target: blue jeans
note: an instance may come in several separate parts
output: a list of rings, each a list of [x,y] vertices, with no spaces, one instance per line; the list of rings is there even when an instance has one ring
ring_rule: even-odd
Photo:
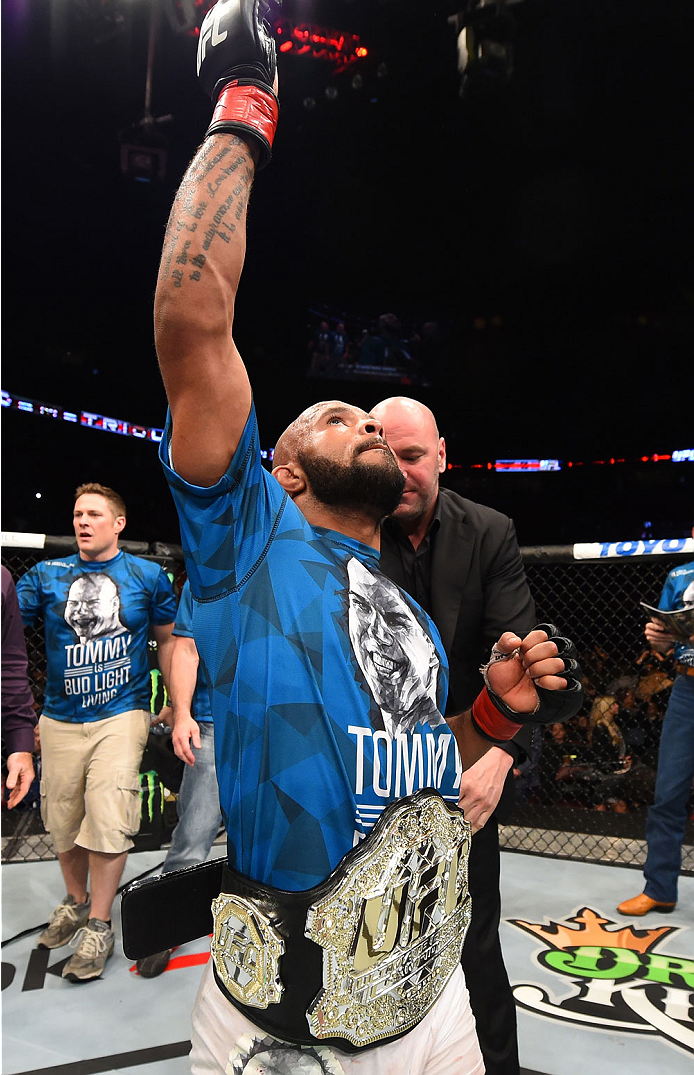
[[[648,851],[644,873],[646,880],[645,893],[654,900],[674,903],[677,899],[677,886],[681,863],[681,850],[687,818],[687,805],[694,776],[694,676],[677,675],[673,687],[663,723],[659,752],[654,804],[649,811],[646,832]]]
[[[162,869],[162,873],[169,873],[193,864],[205,861],[222,822],[215,766],[214,747],[214,730],[212,722],[200,722],[201,748],[193,748],[195,755],[195,765],[185,767],[177,802],[178,823],[173,832],[171,844]]]

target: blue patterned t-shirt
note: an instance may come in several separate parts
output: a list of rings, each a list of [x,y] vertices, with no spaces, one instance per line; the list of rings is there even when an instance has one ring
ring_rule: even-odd
[[[31,626],[43,615],[47,663],[46,692],[43,712],[54,719],[76,723],[91,722],[136,709],[150,710],[151,686],[147,648],[150,623],[157,625],[173,623],[176,613],[176,602],[171,583],[162,568],[154,562],[120,551],[108,561],[88,561],[75,554],[40,562],[30,569],[16,584],[24,626]]]
[[[674,611],[694,606],[694,561],[674,568],[668,575],[661,596],[658,607],[665,611]],[[694,645],[677,642],[675,646],[675,656],[678,661],[694,667]]]
[[[261,463],[256,418],[252,410],[229,470],[213,488],[189,486],[169,465],[170,419],[159,450],[177,507],[193,602],[193,634],[211,685],[218,779],[231,865],[246,875],[279,888],[297,891],[315,886],[329,874],[355,843],[368,834],[387,804],[424,786],[436,787],[451,804],[457,801],[461,767],[455,741],[441,714],[445,705],[447,670],[438,632],[423,611],[379,571],[379,555],[370,547],[340,533],[312,526]]]
[[[193,716],[197,722],[211,723],[212,719],[210,693],[203,664],[199,663],[194,691],[191,706]],[[172,633],[177,636],[194,638],[192,623],[193,610],[190,584],[187,579],[182,589],[175,624]]]

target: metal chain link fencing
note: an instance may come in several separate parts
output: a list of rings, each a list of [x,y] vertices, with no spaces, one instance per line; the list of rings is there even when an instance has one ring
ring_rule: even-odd
[[[536,730],[533,754],[521,766],[516,782],[517,800],[510,824],[501,829],[502,847],[588,861],[640,866],[645,860],[645,825],[648,806],[652,804],[661,726],[676,668],[673,656],[662,657],[647,647],[643,632],[647,617],[639,602],[657,606],[667,573],[676,565],[692,559],[691,555],[626,555],[597,560],[574,560],[572,548],[522,549],[527,578],[537,605],[539,622],[553,622],[575,642],[585,676],[586,699],[580,714],[564,724]],[[690,798],[682,864],[683,873],[694,873],[694,799]]]
[[[660,730],[675,670],[672,657],[661,658],[646,647],[643,631],[645,617],[638,600],[657,605],[667,572],[692,555],[627,556],[594,561],[574,561],[571,547],[525,548],[522,556],[541,622],[555,622],[576,643],[585,675],[586,703],[578,716],[564,725],[536,731],[534,749],[516,772],[517,803],[510,823],[500,829],[503,848],[582,860],[637,865],[644,863],[646,811],[652,801]],[[54,857],[51,841],[40,820],[38,779],[25,802],[12,811],[2,809],[2,862]],[[175,795],[168,791],[152,768],[142,768],[142,823],[135,849],[156,849],[166,842],[176,822]],[[15,580],[51,552],[74,550],[72,538],[48,539],[44,550],[3,548],[1,558]],[[42,627],[27,631],[30,677],[38,713],[43,700],[46,669]],[[156,560],[180,583],[185,575],[180,548],[123,541],[125,550]],[[694,825],[689,817],[683,851],[683,873],[694,873]],[[152,708],[155,713],[163,702],[153,659]]]

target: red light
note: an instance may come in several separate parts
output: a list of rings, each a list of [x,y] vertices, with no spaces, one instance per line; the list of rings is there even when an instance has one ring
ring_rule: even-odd
[[[568,461],[567,465],[568,467],[572,467],[573,465],[574,464],[570,461]]]
[[[487,463],[487,468],[488,470],[492,470],[494,467],[494,465],[490,462]]]
[[[644,456],[640,458],[642,462],[646,462],[649,461],[649,457],[648,456]]]
[[[333,65],[336,73],[344,70],[359,59],[368,55],[368,49],[360,44],[360,38],[356,35],[306,22],[295,24],[292,20],[284,18],[275,29],[280,51],[297,55],[309,55],[319,61],[327,61]],[[282,46],[287,40],[292,40],[295,47],[291,50]]]
[[[450,463],[447,464],[447,468],[448,470],[452,469],[452,466],[454,466]]]
[[[291,41],[287,40],[280,45],[279,50],[280,52],[285,53],[291,50],[293,46]]]

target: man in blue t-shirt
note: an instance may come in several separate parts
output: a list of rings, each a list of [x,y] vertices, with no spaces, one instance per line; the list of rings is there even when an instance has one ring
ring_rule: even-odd
[[[268,161],[277,116],[274,43],[252,0],[221,0],[207,15],[200,32],[199,78],[218,103],[207,138],[185,175],[167,227],[155,303],[156,344],[171,411],[159,452],[178,510],[193,604],[193,634],[211,686],[217,772],[230,861],[215,908],[213,957],[203,979],[193,1017],[193,1071],[220,1073],[260,1065],[272,1071],[296,1070],[304,1063],[343,1072],[455,1070],[461,1075],[480,1073],[483,1067],[459,962],[462,939],[458,882],[467,835],[448,845],[436,829],[418,829],[419,803],[433,801],[455,831],[465,825],[456,806],[462,766],[483,755],[491,740],[510,737],[532,711],[535,722],[570,695],[580,703],[580,689],[561,677],[578,665],[559,656],[560,646],[539,629],[523,639],[508,631],[500,638],[488,675],[493,694],[483,692],[474,710],[443,720],[448,673],[438,631],[420,608],[379,570],[380,523],[399,503],[404,479],[375,417],[338,400],[314,404],[294,421],[277,442],[272,475],[261,464],[258,430],[248,374],[232,338],[234,304],[245,254],[245,216],[254,171]],[[442,971],[436,952],[449,925],[455,964]],[[368,910],[342,886],[374,880]],[[338,956],[328,935],[352,928]],[[393,840],[392,867],[372,857]],[[344,956],[352,969],[334,970]]]
[[[201,666],[192,631],[192,603],[190,584],[187,580],[182,589],[173,632],[175,639],[171,660],[169,688],[173,713],[171,722],[173,743],[186,764],[177,798],[178,822],[173,832],[171,844],[162,868],[164,875],[205,860],[222,823],[215,769],[214,736],[209,688],[204,670]],[[170,960],[171,948],[137,960],[137,972],[144,977],[156,977],[165,971]]]
[[[659,750],[654,801],[648,812],[646,835],[648,852],[644,872],[646,884],[641,894],[620,904],[617,910],[622,914],[640,917],[652,911],[670,913],[676,907],[682,847],[687,819],[687,807],[694,778],[694,634],[686,642],[681,635],[674,635],[661,622],[649,621],[645,628],[646,638],[652,647],[664,653],[674,649],[677,672],[663,721]],[[658,606],[662,611],[694,610],[694,561],[673,569],[667,576]]]
[[[125,505],[117,492],[98,483],[87,483],[76,490],[73,518],[78,553],[40,562],[19,580],[17,589],[24,625],[31,626],[43,618],[47,661],[45,702],[39,725],[42,763],[41,806],[45,828],[50,832],[68,892],[37,941],[40,948],[56,948],[69,942],[81,931],[75,954],[64,964],[62,976],[75,982],[99,978],[115,944],[110,909],[140,820],[139,767],[149,731],[151,686],[147,648],[151,625],[157,645],[160,670],[168,683],[176,602],[169,578],[159,565],[119,550],[118,539],[126,523]]]

